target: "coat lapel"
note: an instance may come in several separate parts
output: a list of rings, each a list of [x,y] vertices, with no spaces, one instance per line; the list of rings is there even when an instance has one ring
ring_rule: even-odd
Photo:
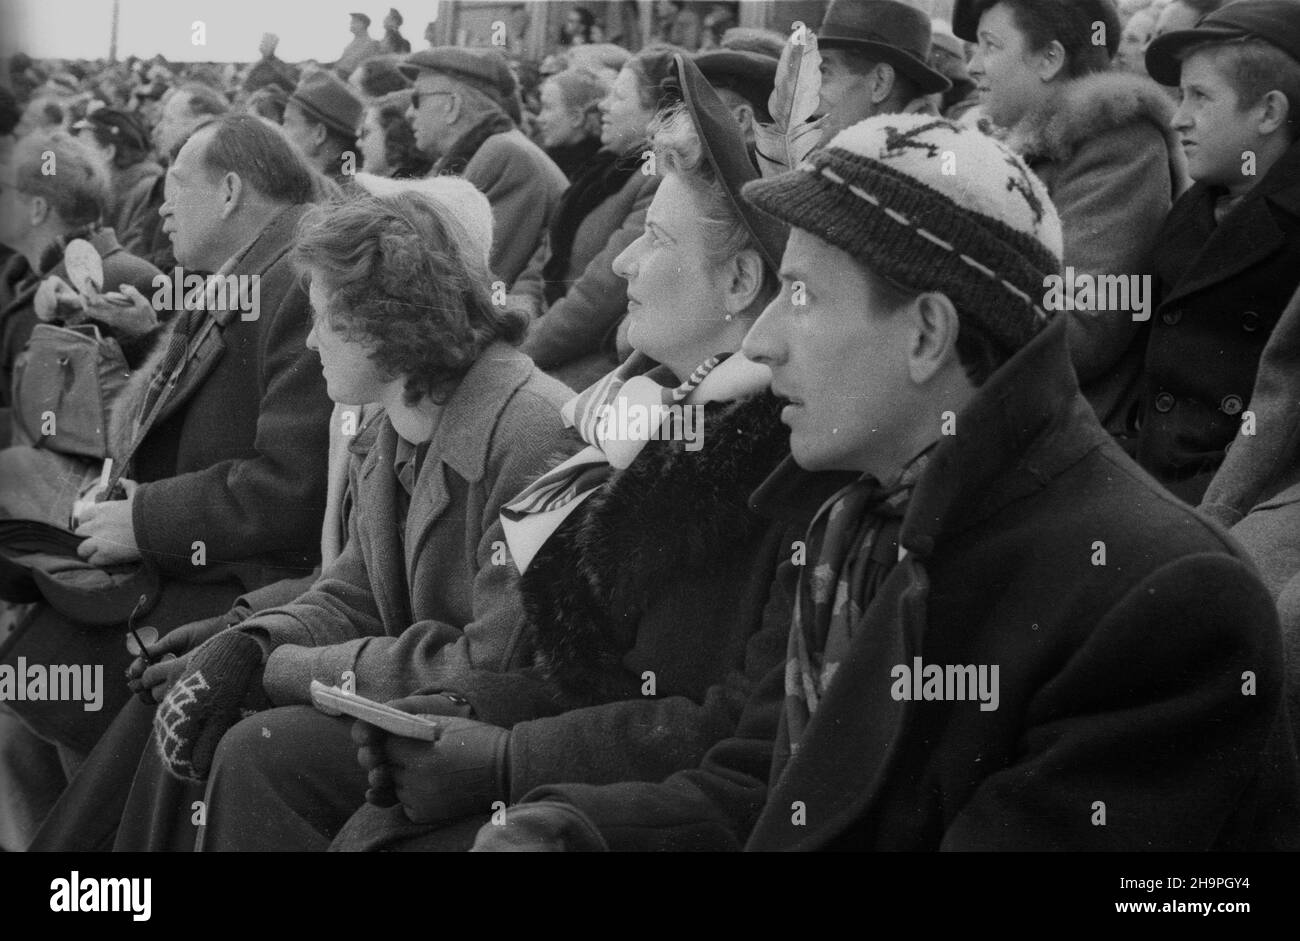
[[[411,550],[407,563],[407,576],[411,585],[416,584],[415,570],[434,526],[450,505],[449,475],[455,474],[470,484],[481,480],[486,472],[488,450],[500,415],[517,389],[527,380],[534,367],[529,359],[507,344],[498,341],[482,352],[445,405],[418,479],[408,515],[406,533]]]
[[[236,317],[236,310],[207,311],[198,328],[201,340],[190,348],[189,359],[174,389],[158,416],[157,423],[163,422],[189,400],[203,385],[221,359],[226,349],[224,332]],[[267,223],[260,233],[235,259],[229,273],[238,276],[262,275],[291,250],[293,233],[298,221],[309,207],[305,205],[288,206]]]
[[[929,581],[925,563],[946,540],[988,518],[1041,487],[1108,440],[1077,387],[1066,344],[1066,318],[1058,318],[989,379],[956,418],[961,433],[938,442],[907,506],[899,540],[908,553],[887,577],[856,628],[852,646],[805,733],[798,752],[782,770],[774,767],[773,790],[748,845],[755,849],[812,849],[824,846],[853,826],[869,820],[908,728],[912,703],[892,696],[895,668],[923,655],[928,624]],[[762,493],[769,498],[791,483],[778,477],[791,471],[787,466],[765,484]],[[795,826],[796,802],[802,802],[807,822]]]
[[[856,639],[800,745],[800,755],[814,756],[814,760],[792,759],[774,787],[749,843],[753,848],[808,851],[822,847],[857,821],[868,818],[894,763],[910,717],[911,702],[894,699],[892,669],[896,664],[909,664],[918,655],[926,620],[925,606],[929,588],[924,568],[908,557],[890,574],[856,631]],[[817,721],[826,716],[857,716],[859,721]],[[807,822],[797,826],[794,815],[802,805]]]
[[[1164,303],[1175,302],[1194,293],[1224,282],[1270,257],[1285,247],[1287,235],[1275,219],[1278,212],[1300,217],[1300,185],[1295,182],[1300,175],[1300,145],[1292,147],[1258,184],[1211,232],[1201,248],[1192,252],[1195,258],[1186,269],[1187,276],[1174,286]],[[1201,198],[1193,201],[1192,212],[1203,214],[1213,197],[1198,186],[1194,191]],[[1205,220],[1199,214],[1190,221],[1189,234],[1194,234]],[[1174,238],[1182,241],[1176,228]]]
[[[396,450],[397,436],[390,421],[385,417],[360,471],[358,492],[368,494],[365,507],[358,506],[354,512],[375,514],[381,517],[366,529],[372,534],[370,545],[362,548],[367,554],[365,561],[375,601],[383,623],[388,627],[399,631],[412,622],[409,585],[403,560],[405,556],[403,534],[396,521],[399,485],[393,469]]]

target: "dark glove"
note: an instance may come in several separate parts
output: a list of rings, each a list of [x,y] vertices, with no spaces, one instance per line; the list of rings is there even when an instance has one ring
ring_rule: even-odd
[[[241,631],[224,631],[206,642],[193,652],[188,667],[159,706],[154,717],[154,737],[161,759],[170,773],[184,780],[205,781],[210,770],[214,753],[221,738],[241,717],[242,712],[266,707],[268,703],[262,684],[264,654],[261,643]]]
[[[496,726],[465,719],[449,718],[444,721],[439,739],[431,742],[394,736],[359,721],[352,735],[359,746],[358,761],[368,772],[371,787],[366,800],[383,807],[400,801],[409,819],[418,823],[436,823],[492,812],[494,802],[509,800],[507,753],[509,732]],[[390,704],[404,709],[405,699]]]
[[[218,616],[178,626],[146,649],[154,665],[148,667],[140,656],[136,658],[127,669],[128,688],[149,706],[159,702],[181,674],[184,666],[176,661],[228,627],[242,622],[253,613],[246,605],[236,605],[232,610]]]
[[[498,823],[495,814],[493,821],[481,827],[470,852],[579,852],[608,851],[608,847],[599,831],[586,815],[572,805],[557,801],[541,801],[513,806],[505,811],[503,822]]]

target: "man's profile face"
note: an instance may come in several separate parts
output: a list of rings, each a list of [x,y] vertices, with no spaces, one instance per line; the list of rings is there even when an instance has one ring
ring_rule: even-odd
[[[197,270],[214,271],[226,261],[218,248],[220,235],[226,223],[222,216],[224,202],[222,178],[210,172],[203,162],[203,155],[212,136],[212,130],[202,129],[190,138],[181,149],[166,175],[164,186],[164,201],[159,211],[163,219],[163,231],[170,236],[175,257],[180,265]]]
[[[422,72],[416,82],[412,106],[406,114],[412,128],[417,146],[422,152],[435,157],[441,154],[452,132],[450,117],[456,85],[453,81],[438,73]]]
[[[11,157],[7,156],[0,164],[0,243],[16,251],[21,250],[25,236],[30,228],[30,200],[16,188],[16,170]]]
[[[835,48],[820,49],[820,98],[817,113],[823,117],[825,126],[824,136],[831,135],[875,115],[876,107],[872,101],[874,83],[870,74],[860,74],[850,69],[850,61],[844,50]]]
[[[159,119],[152,133],[155,149],[159,156],[165,159],[176,145],[185,138],[201,119],[189,113],[190,95],[183,91],[177,91],[171,95],[163,105]]]
[[[888,443],[897,430],[918,417],[906,414],[912,388],[907,358],[916,334],[910,317],[896,307],[881,283],[852,256],[802,229],[793,229],[781,267],[782,289],[749,332],[742,347],[745,356],[770,366],[773,394],[791,401],[780,416],[791,432],[791,452],[797,463],[808,471],[845,470],[886,474],[897,469],[885,465]]]
[[[314,156],[316,149],[315,137],[318,125],[307,117],[298,102],[290,101],[286,106],[282,126],[286,136],[304,155],[310,157]]]

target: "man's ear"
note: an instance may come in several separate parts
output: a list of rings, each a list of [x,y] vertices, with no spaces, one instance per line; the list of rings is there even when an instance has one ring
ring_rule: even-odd
[[[1261,114],[1259,124],[1259,132],[1264,136],[1270,135],[1286,125],[1289,117],[1289,103],[1285,94],[1278,90],[1274,90],[1267,93],[1261,100],[1259,107]]]
[[[311,138],[313,153],[317,153],[325,143],[328,135],[328,129],[323,123],[316,123],[312,125]]]
[[[220,187],[220,195],[222,203],[220,215],[224,220],[240,207],[243,191],[242,179],[235,172],[228,172],[223,176]]]
[[[732,113],[736,120],[743,134],[747,134],[752,129],[755,119],[753,106],[746,102],[741,102],[731,108]]]
[[[764,265],[760,254],[755,249],[745,249],[737,254],[728,264],[729,283],[726,287],[726,294],[724,306],[728,314],[735,315],[741,314],[751,307],[761,294],[763,285]]]
[[[1032,54],[1033,70],[1044,83],[1050,82],[1063,72],[1066,62],[1066,55],[1063,45],[1057,40],[1052,40],[1042,49]]]
[[[876,79],[874,83],[871,95],[872,104],[879,105],[887,101],[893,93],[896,79],[896,72],[893,66],[887,63],[881,62],[874,67],[873,72]]]
[[[956,345],[960,324],[957,310],[950,299],[943,293],[928,292],[917,297],[914,302],[914,317],[917,329],[913,346],[909,356],[909,371],[911,379],[918,385],[924,385],[940,373],[957,358]]]
[[[29,225],[34,228],[39,226],[45,222],[49,217],[51,212],[51,207],[46,197],[38,195],[32,198],[29,211]]]
[[[452,125],[456,123],[463,111],[463,101],[460,93],[453,90],[450,94],[446,96],[448,100],[448,110],[447,123]]]

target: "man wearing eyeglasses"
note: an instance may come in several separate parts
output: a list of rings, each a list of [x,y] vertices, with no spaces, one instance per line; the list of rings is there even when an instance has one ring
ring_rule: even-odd
[[[568,181],[557,165],[518,129],[507,113],[507,103],[516,93],[516,85],[503,56],[496,50],[440,47],[412,54],[401,68],[415,83],[409,117],[418,147],[436,160],[430,175],[459,173],[487,196],[495,217],[491,270],[509,289],[522,272],[547,229]]]

